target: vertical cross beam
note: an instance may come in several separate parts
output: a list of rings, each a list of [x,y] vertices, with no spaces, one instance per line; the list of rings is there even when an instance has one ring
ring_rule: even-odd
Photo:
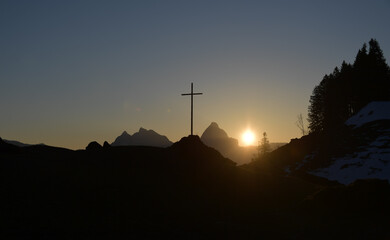
[[[183,96],[187,96],[190,95],[191,97],[191,135],[193,135],[193,96],[196,95],[201,95],[204,93],[194,93],[193,90],[193,83],[191,83],[191,93],[180,94]]]

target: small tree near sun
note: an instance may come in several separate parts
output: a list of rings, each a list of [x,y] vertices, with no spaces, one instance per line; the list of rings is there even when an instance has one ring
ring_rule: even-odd
[[[263,156],[271,151],[271,149],[268,138],[267,139],[267,134],[265,131],[263,134],[263,137],[259,143],[258,148],[258,156],[259,158]]]

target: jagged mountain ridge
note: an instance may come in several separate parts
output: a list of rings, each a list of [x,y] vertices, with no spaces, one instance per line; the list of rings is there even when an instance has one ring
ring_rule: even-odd
[[[163,147],[167,147],[172,145],[173,143],[165,136],[161,135],[156,132],[152,130],[148,130],[141,127],[138,132],[137,132],[132,135],[129,134],[125,131],[112,142],[111,146],[146,146]]]
[[[42,143],[38,144],[29,144],[14,140],[11,140],[3,139],[4,142],[20,147],[25,147],[37,145],[46,145]]]

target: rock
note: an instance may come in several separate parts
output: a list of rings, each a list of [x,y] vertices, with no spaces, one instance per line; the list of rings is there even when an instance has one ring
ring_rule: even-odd
[[[103,145],[103,148],[110,148],[111,146],[106,140]]]
[[[92,141],[94,142],[89,143],[87,147],[86,146],[86,150],[91,151],[102,149],[102,146],[98,143],[96,141]]]

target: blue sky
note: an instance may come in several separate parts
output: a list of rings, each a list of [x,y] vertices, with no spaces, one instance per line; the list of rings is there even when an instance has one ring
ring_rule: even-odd
[[[309,99],[314,86],[344,60],[352,63],[359,48],[372,37],[378,39],[387,61],[390,57],[390,0],[364,1],[139,1],[4,1],[0,1],[0,137],[31,143],[40,143],[76,149],[85,147],[91,140],[111,142],[125,130],[131,134],[141,127],[154,130],[175,141],[189,134],[189,124],[190,104],[189,99],[179,95],[190,90],[190,83],[194,81],[194,89],[205,94],[195,98],[194,132],[200,135],[213,120],[231,136],[237,138],[249,127],[259,135],[266,130],[271,142],[287,142],[292,138],[299,137],[299,130],[295,125],[298,113],[306,116]]]

